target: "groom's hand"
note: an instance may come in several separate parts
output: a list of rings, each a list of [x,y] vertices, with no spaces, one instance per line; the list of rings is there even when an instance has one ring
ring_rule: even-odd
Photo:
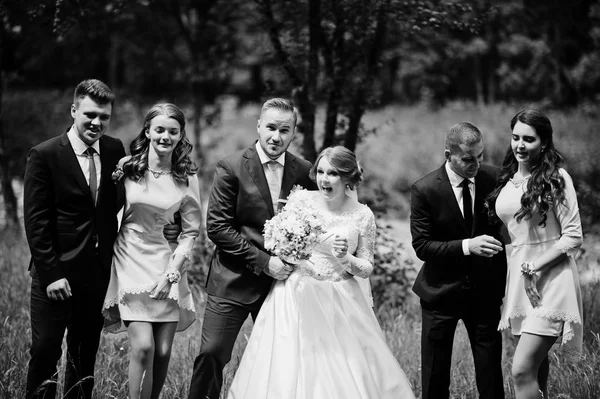
[[[469,239],[469,252],[472,254],[485,257],[491,257],[495,255],[502,250],[502,243],[493,237],[486,235],[481,235],[476,237]]]
[[[290,274],[293,270],[293,266],[286,264],[277,257],[271,257],[267,265],[264,270],[265,273],[275,279],[280,280],[284,280],[288,278]]]
[[[57,301],[62,301],[67,299],[71,297],[72,295],[71,289],[68,280],[65,278],[63,278],[53,282],[47,286],[46,292],[49,299]]]

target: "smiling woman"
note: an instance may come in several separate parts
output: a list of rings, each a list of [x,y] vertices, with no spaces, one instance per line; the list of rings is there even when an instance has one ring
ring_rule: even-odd
[[[549,119],[540,110],[522,110],[511,119],[511,142],[504,161],[502,173],[488,201],[490,212],[497,215],[506,226],[512,239],[505,299],[499,329],[511,328],[513,334],[519,337],[512,365],[512,372],[517,399],[538,399],[542,393],[544,399],[548,397],[549,351],[555,342],[566,344],[576,350],[581,350],[583,333],[582,322],[582,302],[575,256],[582,243],[582,231],[576,192],[570,175],[562,168],[562,155],[554,148],[552,127]]]
[[[201,217],[200,212],[199,186],[194,163],[190,158],[192,147],[185,134],[185,119],[181,110],[173,104],[157,104],[147,113],[142,130],[131,145],[131,157],[120,161],[126,200],[123,212],[123,221],[114,248],[114,255],[110,281],[103,307],[106,330],[116,332],[127,329],[132,347],[129,369],[130,397],[158,397],[166,377],[175,332],[185,330],[195,320],[194,305],[185,274],[184,261],[191,253],[195,238],[199,235]],[[174,223],[177,211],[181,216],[181,234],[176,244],[168,243],[163,234],[163,226]]]
[[[150,140],[150,144],[155,154],[161,161],[168,164],[170,170],[170,161],[168,158],[181,139],[181,125],[177,120],[166,115],[158,115],[150,121],[150,125],[146,130],[145,135]]]

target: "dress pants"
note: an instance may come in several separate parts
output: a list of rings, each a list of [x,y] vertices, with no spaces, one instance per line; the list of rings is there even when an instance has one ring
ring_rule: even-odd
[[[30,351],[31,356],[28,369],[26,388],[26,399],[40,398],[55,399],[58,373],[57,365],[62,355],[62,343],[65,331],[67,331],[67,361],[63,397],[69,399],[91,399],[94,382],[94,368],[103,322],[101,311],[107,284],[107,278],[103,278],[97,264],[95,269],[93,261],[81,267],[94,269],[86,282],[75,284],[70,282],[72,297],[63,301],[55,301],[48,298],[45,287],[41,285],[38,277],[34,274],[32,279],[30,312],[31,313],[32,345]]]
[[[188,399],[218,399],[220,394],[223,381],[223,369],[230,360],[235,342],[242,326],[250,313],[254,321],[266,296],[262,297],[253,304],[244,304],[231,300],[208,295],[202,330],[200,351],[195,360]]]
[[[500,306],[482,306],[474,299],[460,306],[434,306],[421,299],[422,315],[421,359],[422,365],[422,399],[449,399],[449,394],[452,348],[457,322],[462,319],[467,331],[474,360],[476,384],[479,392],[480,399],[504,399],[503,379],[501,366],[502,354],[501,334],[497,329],[500,318]]]

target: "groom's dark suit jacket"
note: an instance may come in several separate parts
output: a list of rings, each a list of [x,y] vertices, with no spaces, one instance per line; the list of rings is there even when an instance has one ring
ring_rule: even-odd
[[[105,136],[99,139],[101,169],[96,206],[94,205],[89,186],[66,133],[42,143],[31,149],[27,163],[24,180],[24,223],[31,255],[30,267],[32,279],[31,296],[31,319],[32,335],[31,356],[27,379],[27,398],[33,397],[34,392],[48,379],[57,373],[56,367],[61,355],[61,344],[66,328],[68,332],[68,361],[65,373],[65,397],[91,397],[93,384],[94,365],[102,327],[101,307],[109,280],[113,245],[117,232],[117,203],[116,186],[110,179],[118,160],[125,155],[121,140]],[[45,289],[49,284],[65,277],[71,289],[72,299],[61,301],[49,300]],[[46,384],[46,397],[55,397],[56,384]]]
[[[506,254],[503,250],[491,258],[487,258],[473,255],[465,256],[462,247],[463,239],[486,234],[492,236],[501,241],[501,223],[490,224],[484,204],[485,197],[493,190],[498,172],[497,168],[487,165],[482,165],[475,179],[475,188],[474,219],[472,231],[468,231],[455,196],[444,165],[432,172],[415,182],[411,188],[411,225],[412,243],[417,255],[424,263],[414,283],[413,290],[421,299],[432,305],[450,306],[464,304],[464,300],[476,300],[481,305],[500,306],[504,294],[506,278]]]
[[[206,283],[207,294],[236,301],[243,304],[250,304],[265,296],[274,280],[262,271],[268,263],[270,256],[265,249],[262,235],[265,221],[275,216],[268,184],[256,149],[253,144],[250,148],[240,151],[220,160],[217,164],[213,185],[209,198],[207,214],[207,235],[216,245]],[[285,199],[294,185],[299,185],[308,189],[316,189],[315,183],[308,177],[311,163],[286,152],[280,199]]]
[[[30,267],[32,275],[37,275],[43,287],[55,281],[66,277],[70,284],[77,284],[88,277],[88,259],[99,255],[101,265],[108,279],[112,256],[112,248],[117,232],[117,206],[115,185],[111,180],[111,175],[119,159],[126,155],[120,140],[106,136],[99,139],[101,167],[101,176],[96,206],[94,206],[88,185],[66,133],[40,144],[30,150],[24,180],[24,222],[31,255]]]

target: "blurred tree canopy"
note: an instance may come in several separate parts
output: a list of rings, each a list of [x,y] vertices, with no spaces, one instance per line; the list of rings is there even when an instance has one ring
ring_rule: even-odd
[[[438,104],[459,98],[483,104],[524,99],[558,107],[600,101],[600,6],[598,0],[545,1],[513,0],[169,0],[0,0],[0,97],[5,90],[72,88],[81,79],[97,77],[130,98],[165,98],[190,105],[193,130],[198,153],[202,129],[219,118],[219,97],[233,94],[240,102],[259,102],[273,95],[292,97],[300,108],[303,156],[312,161],[323,147],[341,143],[353,150],[362,136],[371,133],[360,123],[365,110],[392,102]],[[0,107],[0,164],[4,197],[10,196],[10,151],[6,143]],[[327,113],[323,126],[315,126],[316,105],[323,104]]]

